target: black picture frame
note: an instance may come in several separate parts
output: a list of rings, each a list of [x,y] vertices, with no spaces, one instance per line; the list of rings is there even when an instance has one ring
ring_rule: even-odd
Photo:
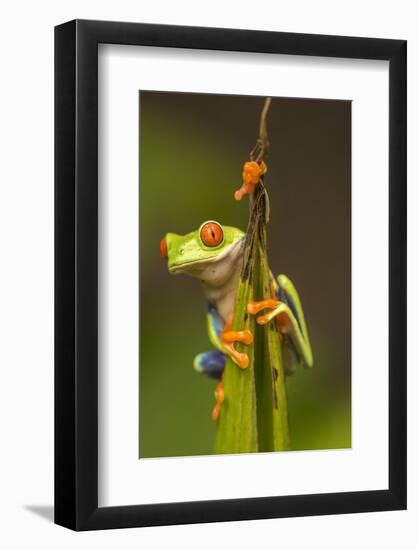
[[[212,28],[203,28],[97,21],[75,20],[55,27],[55,523],[76,530],[85,530],[302,516],[406,509],[406,41]],[[344,58],[389,60],[389,425],[389,488],[385,490],[254,498],[112,507],[98,507],[98,314],[98,45],[103,43]]]

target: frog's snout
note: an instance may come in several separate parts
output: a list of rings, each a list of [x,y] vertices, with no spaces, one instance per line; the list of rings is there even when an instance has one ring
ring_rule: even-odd
[[[161,239],[159,247],[161,256],[167,260],[168,260],[168,258],[167,243],[166,238],[162,238],[164,239]]]

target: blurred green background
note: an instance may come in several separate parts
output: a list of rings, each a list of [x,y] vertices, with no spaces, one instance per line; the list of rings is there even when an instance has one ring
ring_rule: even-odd
[[[260,112],[265,98],[257,97],[155,92],[139,93],[140,122],[140,402],[139,457],[152,457],[212,454],[216,426],[210,419],[216,382],[196,373],[191,366],[196,353],[212,350],[206,331],[206,302],[198,281],[184,275],[169,276],[165,260],[159,255],[159,241],[169,230],[182,234],[198,228],[203,221],[210,219],[245,230],[248,218],[248,201],[236,202],[232,194],[240,187],[242,166],[257,138]],[[351,446],[351,175],[351,102],[345,101],[273,98],[268,117],[268,131],[271,145],[265,182],[271,201],[271,219],[268,229],[268,251],[271,268],[275,274],[285,273],[294,281],[302,299],[315,359],[313,370],[299,370],[287,380],[290,431],[293,450],[344,448]]]

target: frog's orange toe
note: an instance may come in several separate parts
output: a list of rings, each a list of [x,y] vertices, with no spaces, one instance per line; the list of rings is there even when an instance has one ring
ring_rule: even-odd
[[[218,418],[220,413],[221,407],[224,401],[224,390],[223,381],[222,379],[216,387],[215,393],[216,403],[212,411],[211,415],[211,419],[215,422]]]
[[[266,315],[261,315],[263,316],[259,316],[256,320],[259,325],[264,325],[268,323],[269,321],[268,316]]]
[[[239,353],[236,357],[236,361],[238,365],[241,369],[246,369],[249,365],[249,358],[247,354],[243,353]]]
[[[255,302],[249,301],[247,305],[247,312],[252,315],[255,315],[260,310],[257,302]]]
[[[236,200],[240,201],[243,197],[243,196],[252,192],[255,189],[245,183],[243,183],[241,187],[235,192],[234,196],[235,200]]]
[[[220,411],[220,407],[216,404],[213,409],[211,415],[211,420],[216,422],[219,416]]]

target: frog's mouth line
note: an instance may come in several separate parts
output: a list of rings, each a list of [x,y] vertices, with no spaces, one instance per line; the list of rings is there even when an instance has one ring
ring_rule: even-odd
[[[198,260],[182,263],[177,263],[167,267],[170,273],[179,273],[188,270],[189,267],[207,264],[212,263],[216,263],[220,261],[226,257],[234,251],[243,244],[244,237],[233,243],[229,245],[217,256],[215,255]]]

